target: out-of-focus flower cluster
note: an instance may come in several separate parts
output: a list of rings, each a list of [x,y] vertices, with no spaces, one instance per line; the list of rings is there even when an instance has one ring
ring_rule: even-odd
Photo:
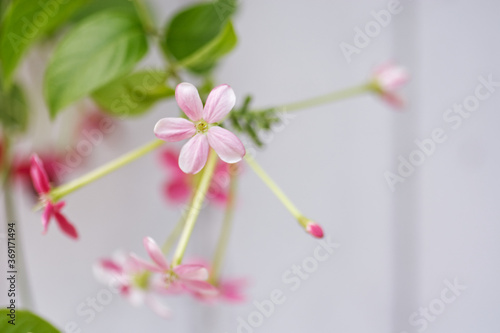
[[[143,240],[145,248],[151,261],[144,260],[133,253],[126,254],[118,251],[112,258],[100,260],[94,270],[96,277],[101,281],[119,290],[120,294],[135,306],[146,304],[158,315],[165,318],[170,317],[171,311],[163,302],[161,298],[175,295],[186,294],[206,303],[214,303],[218,301],[241,302],[245,300],[243,289],[246,285],[246,280],[240,279],[221,280],[214,282],[209,282],[210,272],[209,266],[205,263],[197,261],[172,267],[165,258],[160,248],[152,238],[147,237]]]
[[[162,184],[162,191],[165,199],[169,202],[176,204],[183,204],[188,202],[192,195],[200,179],[200,175],[185,174],[178,166],[179,152],[173,148],[167,148],[160,153],[160,162],[162,166],[168,173],[168,179]],[[229,188],[229,180],[231,172],[240,172],[236,169],[234,164],[231,165],[219,160],[216,167],[207,195],[207,199],[216,204],[223,206],[227,203]]]

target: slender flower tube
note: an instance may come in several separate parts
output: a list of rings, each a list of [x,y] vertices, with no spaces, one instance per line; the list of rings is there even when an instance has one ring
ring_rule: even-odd
[[[76,229],[61,212],[66,202],[55,202],[50,196],[50,192],[51,188],[47,174],[39,157],[36,154],[31,157],[31,165],[30,172],[34,187],[40,197],[41,201],[45,207],[42,216],[43,233],[47,233],[48,226],[52,218],[54,218],[63,232],[70,237],[74,239],[78,239],[78,234]]]
[[[248,155],[245,155],[245,160],[247,163],[253,170],[273,192],[283,204],[297,220],[304,230],[313,236],[317,238],[322,238],[324,234],[322,228],[316,223],[312,221],[303,215],[290,200],[278,186],[254,159]]]
[[[175,96],[179,106],[189,119],[179,118],[164,118],[159,120],[155,126],[154,133],[159,139],[172,142],[190,139],[181,150],[179,158],[179,167],[184,173],[197,174],[206,164],[210,147],[214,149],[221,160],[227,163],[235,163],[241,161],[246,152],[244,146],[237,136],[231,132],[217,125],[226,117],[234,106],[236,101],[235,95],[231,87],[227,85],[221,85],[214,88],[210,93],[204,107],[196,87],[189,83],[181,83],[176,87]]]

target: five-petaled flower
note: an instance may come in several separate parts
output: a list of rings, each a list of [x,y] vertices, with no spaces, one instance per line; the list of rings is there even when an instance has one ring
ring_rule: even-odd
[[[389,62],[378,67],[374,70],[373,79],[374,86],[376,90],[382,97],[387,102],[394,107],[401,108],[404,106],[404,100],[397,94],[397,90],[409,81],[409,74],[405,68]]]
[[[161,317],[165,318],[169,318],[171,314],[170,309],[157,298],[163,291],[157,278],[149,271],[143,268],[143,265],[130,255],[118,251],[111,259],[101,259],[94,268],[94,272],[98,280],[114,288],[118,289],[119,293],[129,301],[132,305],[137,306],[145,304]]]
[[[72,238],[77,239],[78,235],[76,229],[61,212],[66,202],[53,202],[50,196],[50,192],[51,188],[48,176],[42,162],[38,156],[35,153],[31,158],[31,163],[30,172],[34,187],[39,195],[41,200],[45,207],[42,216],[43,233],[46,233],[51,219],[54,218],[61,229],[65,234]]]
[[[204,107],[196,87],[189,83],[181,83],[176,87],[175,96],[179,106],[189,119],[179,118],[164,118],[159,120],[155,126],[154,133],[160,139],[170,142],[179,141],[190,138],[181,150],[179,158],[179,167],[183,172],[197,174],[206,164],[210,147],[214,149],[218,156],[226,163],[235,163],[240,161],[246,153],[244,145],[232,132],[216,125],[224,119],[235,105],[236,97],[231,87],[227,85],[221,85],[214,88],[210,93]]]
[[[209,296],[214,296],[218,294],[218,290],[207,281],[209,276],[208,270],[203,265],[195,264],[189,264],[179,265],[171,268],[167,262],[160,248],[152,238],[146,237],[144,240],[144,246],[153,263],[150,263],[141,259],[134,255],[133,256],[137,263],[141,265],[143,269],[153,272],[161,273],[164,287],[171,290],[173,292],[186,291],[193,294],[199,294]]]

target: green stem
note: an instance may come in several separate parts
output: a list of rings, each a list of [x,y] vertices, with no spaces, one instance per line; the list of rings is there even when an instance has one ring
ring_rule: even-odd
[[[263,110],[253,111],[256,112],[267,112],[271,110],[281,112],[290,112],[308,108],[329,103],[340,100],[345,99],[364,93],[369,92],[374,90],[372,82],[352,87],[342,90],[334,92],[324,95],[312,98],[302,101],[296,102],[270,108]]]
[[[161,140],[155,140],[124,155],[92,171],[85,175],[58,187],[53,189],[50,194],[52,200],[57,201],[76,190],[122,167],[139,158],[162,145],[165,142]]]
[[[159,34],[157,30],[153,20],[148,9],[144,3],[143,0],[133,0],[136,9],[141,22],[146,32],[156,36],[160,35]]]
[[[4,142],[3,165],[1,169],[3,170],[3,185],[6,222],[6,232],[9,227],[9,223],[13,223],[15,231],[15,252],[16,254],[15,265],[17,272],[17,280],[19,284],[20,298],[23,307],[29,309],[33,309],[33,303],[31,289],[25,264],[25,258],[23,250],[22,241],[15,214],[15,205],[13,195],[13,191],[11,187],[11,165],[10,142],[5,135]]]
[[[248,153],[245,157],[246,162],[261,179],[271,190],[296,219],[301,220],[305,217],[303,215],[291,201],[278,186],[262,168]]]
[[[194,195],[190,208],[187,214],[185,225],[174,255],[173,266],[176,266],[181,264],[185,251],[200,212],[214,172],[217,160],[216,152],[211,149],[202,177]]]
[[[234,214],[237,185],[237,180],[235,175],[231,172],[230,181],[230,185],[227,204],[222,227],[213,261],[211,275],[209,280],[212,284],[216,285],[218,281],[220,272],[227,248],[231,231],[232,226],[232,222]]]

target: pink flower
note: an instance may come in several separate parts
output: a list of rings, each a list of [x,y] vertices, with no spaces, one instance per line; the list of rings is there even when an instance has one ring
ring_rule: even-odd
[[[404,106],[404,101],[397,93],[398,89],[409,81],[409,75],[406,69],[400,66],[398,66],[392,63],[387,63],[375,68],[373,78],[377,92],[381,94],[382,98],[388,102],[391,105],[397,108],[400,108]]]
[[[132,305],[137,306],[145,304],[161,317],[165,318],[169,318],[171,314],[170,309],[163,304],[157,297],[162,291],[155,276],[149,271],[144,269],[141,264],[136,261],[132,256],[118,253],[111,259],[102,259],[94,268],[94,273],[100,281],[118,290],[122,296],[126,298]]]
[[[220,158],[227,163],[235,163],[240,161],[246,153],[242,142],[231,132],[217,125],[225,118],[234,106],[236,98],[232,88],[227,85],[221,85],[211,90],[204,108],[196,87],[188,83],[181,83],[176,87],[175,96],[179,106],[189,119],[179,118],[164,118],[159,120],[155,126],[154,133],[159,139],[171,142],[175,142],[190,138],[181,150],[179,158],[179,167],[184,173],[197,174],[206,164],[210,147],[214,149]]]
[[[157,272],[162,274],[163,282],[165,289],[171,289],[175,292],[182,291],[186,291],[195,294],[199,294],[209,296],[213,296],[217,295],[218,291],[214,286],[207,282],[209,275],[208,271],[203,265],[195,264],[191,264],[179,265],[171,268],[167,262],[161,250],[153,239],[147,236],[144,240],[144,246],[153,263],[147,262],[135,256],[134,257],[141,267],[152,272]]]
[[[53,202],[50,197],[50,192],[51,188],[47,174],[39,157],[35,153],[31,158],[31,165],[30,172],[34,188],[39,195],[45,207],[42,217],[43,233],[47,232],[48,227],[50,220],[54,217],[59,226],[64,233],[70,237],[76,239],[78,238],[78,234],[75,228],[66,218],[61,212],[66,202]]]
[[[184,173],[179,167],[178,163],[179,155],[178,151],[171,149],[166,149],[161,152],[161,161],[163,165],[170,173],[170,178],[163,184],[163,192],[167,200],[168,200],[174,203],[185,203],[191,196],[196,184],[196,176]],[[214,173],[207,195],[207,198],[213,202],[223,205],[227,203],[229,188],[230,165],[222,161],[218,161]]]

